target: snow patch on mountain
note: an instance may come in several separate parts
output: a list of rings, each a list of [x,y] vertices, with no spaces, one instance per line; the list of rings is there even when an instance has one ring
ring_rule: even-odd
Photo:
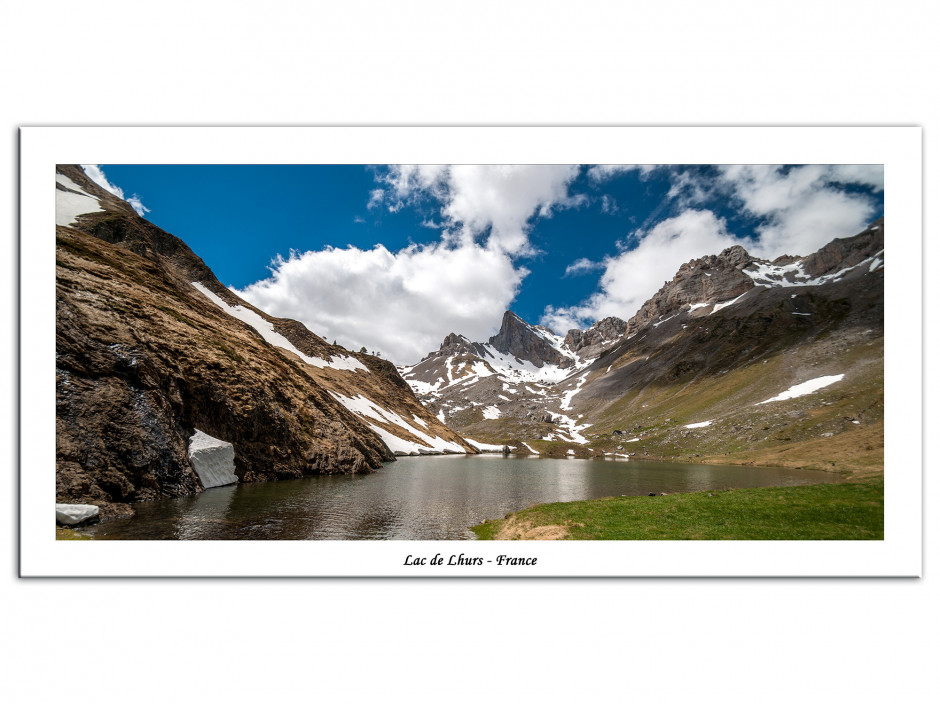
[[[708,315],[711,315],[726,307],[730,306],[736,303],[749,293],[750,290],[743,293],[737,297],[731,300],[715,304],[712,310]]]
[[[300,351],[284,336],[274,330],[274,325],[254,311],[243,306],[231,306],[201,283],[191,281],[192,285],[211,301],[224,311],[233,317],[247,324],[257,331],[265,341],[274,346],[288,351],[298,356],[306,363],[319,368],[328,368],[353,371],[358,370],[369,372],[368,368],[358,360],[348,356],[338,355],[329,361],[316,357],[307,356]]]
[[[566,392],[562,396],[562,400],[559,407],[564,410],[570,410],[572,398],[580,392],[588,377],[588,373],[585,372],[581,375],[577,384],[574,388]]]
[[[78,216],[89,213],[98,212],[104,212],[99,200],[85,191],[66,176],[62,174],[56,174],[56,182],[71,190],[56,189],[55,213],[56,225],[63,226],[69,226],[75,223]]]
[[[480,442],[464,436],[464,440],[481,452],[502,452],[505,446],[497,444],[491,444]]]
[[[819,276],[814,278],[804,271],[804,264],[803,260],[784,265],[777,265],[756,261],[741,271],[755,281],[755,285],[781,287],[816,286],[838,281],[848,274],[856,270],[861,270],[867,267],[870,273],[883,266],[882,250],[854,265],[844,268],[832,273]]]
[[[579,424],[573,419],[563,414],[557,414],[554,420],[557,425],[564,428],[565,434],[569,436],[571,441],[582,445],[587,443],[588,439],[583,436],[580,432],[593,425],[588,423],[583,424]]]
[[[393,411],[384,408],[360,394],[352,398],[330,390],[331,395],[353,413],[400,428],[408,434],[421,439],[427,445],[423,445],[399,437],[387,430],[370,423],[370,428],[378,434],[394,454],[431,454],[447,452],[458,453],[465,453],[465,449],[457,444],[423,432]]]
[[[780,394],[757,404],[758,405],[778,401],[790,399],[810,394],[818,390],[842,380],[846,376],[843,374],[839,374],[815,378],[793,386]]]

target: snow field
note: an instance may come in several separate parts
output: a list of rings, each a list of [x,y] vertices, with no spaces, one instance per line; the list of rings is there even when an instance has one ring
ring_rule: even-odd
[[[96,212],[104,212],[98,199],[89,194],[63,174],[56,174],[56,182],[71,190],[65,191],[56,188],[55,213],[55,220],[57,226],[68,226],[73,225],[79,215]]]
[[[757,404],[758,405],[805,396],[841,380],[846,376],[843,373],[837,375],[825,376],[809,380],[791,387],[780,394]]]

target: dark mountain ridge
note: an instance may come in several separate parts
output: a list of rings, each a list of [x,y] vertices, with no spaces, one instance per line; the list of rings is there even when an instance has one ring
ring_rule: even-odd
[[[268,316],[223,287],[203,261],[180,240],[138,216],[128,204],[99,187],[76,165],[57,167],[56,291],[56,502],[97,504],[105,518],[128,511],[127,503],[199,492],[204,488],[188,457],[188,444],[196,429],[235,446],[234,471],[240,481],[263,481],[312,474],[369,472],[400,453],[477,451],[425,410],[390,362],[330,345],[298,322]]]

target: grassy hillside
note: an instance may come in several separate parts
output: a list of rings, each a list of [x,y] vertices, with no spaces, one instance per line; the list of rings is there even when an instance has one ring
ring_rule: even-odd
[[[884,495],[883,476],[858,482],[774,488],[739,489],[648,497],[614,497],[595,500],[540,505],[473,527],[472,531],[481,539],[510,540],[554,539],[587,540],[880,540],[884,538]]]

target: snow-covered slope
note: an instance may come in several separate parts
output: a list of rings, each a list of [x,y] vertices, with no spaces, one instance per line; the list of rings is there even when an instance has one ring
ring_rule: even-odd
[[[587,426],[569,413],[572,400],[586,381],[585,370],[596,360],[595,356],[583,356],[581,352],[598,350],[605,336],[591,330],[585,339],[584,331],[573,331],[565,338],[544,327],[531,325],[507,310],[499,332],[486,343],[474,343],[462,335],[450,334],[438,349],[416,365],[400,368],[402,375],[422,401],[445,423],[460,424],[469,419],[517,424],[527,427],[534,437],[586,443],[582,433]]]
[[[85,191],[67,176],[63,174],[56,174],[56,181],[57,185],[55,207],[56,225],[63,226],[70,226],[75,224],[78,216],[98,212],[104,211],[99,200]]]

